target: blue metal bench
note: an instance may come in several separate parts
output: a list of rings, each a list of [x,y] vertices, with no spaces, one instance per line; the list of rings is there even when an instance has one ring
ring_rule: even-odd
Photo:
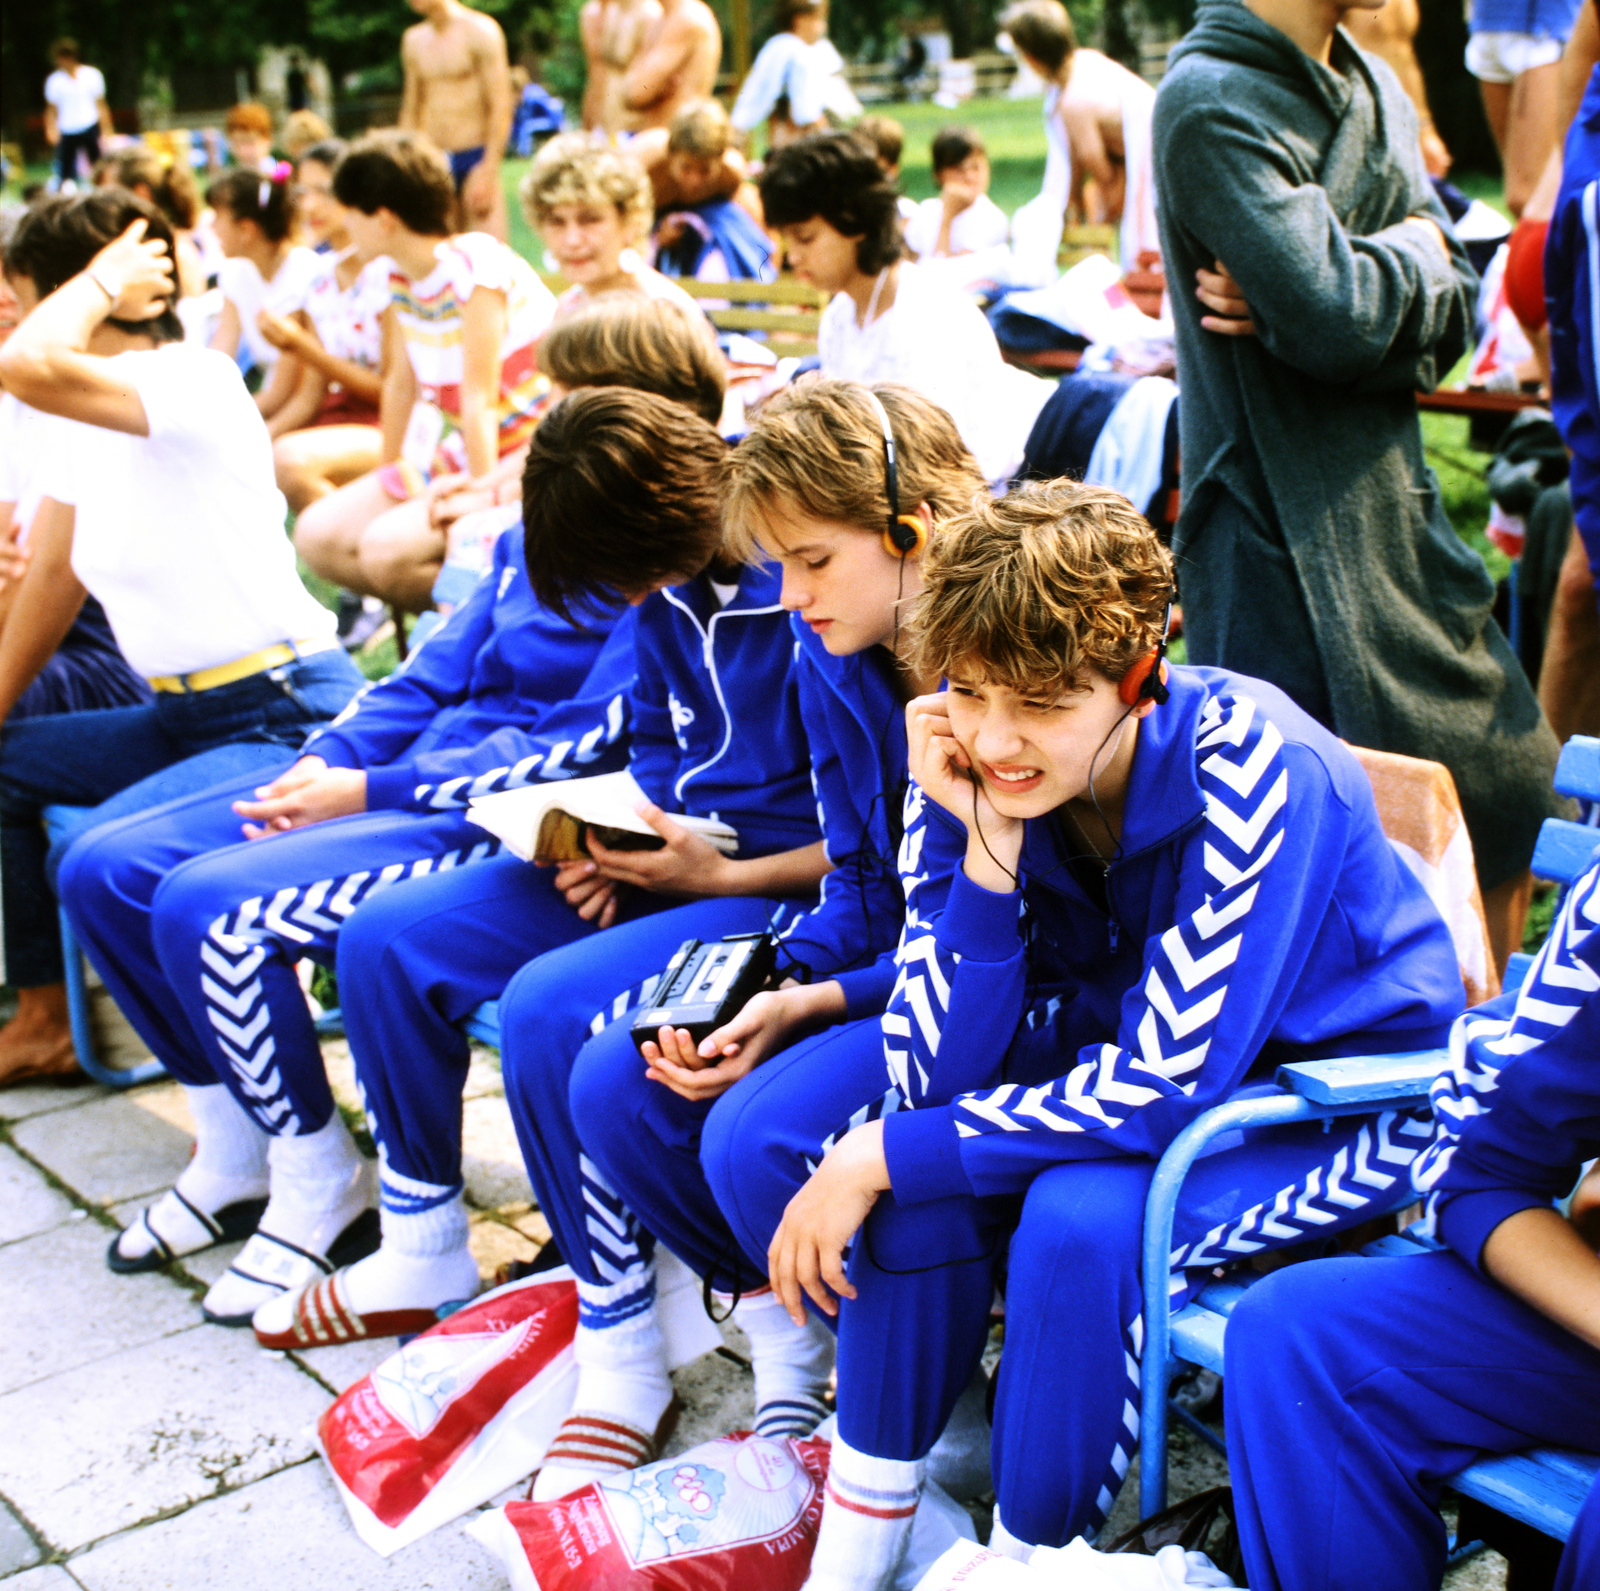
[[[165,1075],[165,1068],[155,1059],[131,1068],[119,1068],[105,1065],[95,1052],[85,960],[66,915],[64,911],[58,913],[69,1020],[76,1057],[82,1070],[95,1081],[114,1089],[126,1089]],[[44,810],[42,817],[52,843],[80,828],[87,808],[52,806]]]
[[[1142,1259],[1142,1294],[1147,1301],[1167,1299],[1174,1210],[1186,1174],[1208,1145],[1224,1133],[1242,1128],[1374,1112],[1421,1101],[1447,1058],[1443,1049],[1421,1052],[1297,1063],[1278,1068],[1278,1093],[1231,1100],[1202,1114],[1176,1137],[1161,1158],[1147,1198]],[[1145,1307],[1141,1374],[1140,1515],[1148,1518],[1166,1505],[1166,1444],[1172,1416],[1220,1449],[1218,1436],[1167,1397],[1174,1370],[1185,1364],[1221,1373],[1227,1318],[1257,1277],[1237,1271],[1207,1286],[1178,1313]],[[1566,1541],[1585,1496],[1600,1477],[1600,1456],[1553,1450],[1539,1450],[1476,1462],[1449,1481],[1451,1489],[1558,1540]],[[1600,846],[1599,806],[1587,825],[1549,818],[1543,826],[1533,862],[1534,873],[1568,887],[1588,868]],[[1600,804],[1600,738],[1574,737],[1563,750],[1554,783],[1557,792]],[[1368,1247],[1367,1253],[1406,1254],[1430,1247],[1423,1239],[1400,1233]],[[1505,987],[1519,987],[1533,958],[1517,954],[1508,969]],[[1408,1183],[1397,1197],[1395,1210],[1415,1201]]]

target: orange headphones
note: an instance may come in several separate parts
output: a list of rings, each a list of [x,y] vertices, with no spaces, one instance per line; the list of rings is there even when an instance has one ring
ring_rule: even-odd
[[[886,497],[889,505],[888,522],[883,534],[883,544],[889,556],[904,560],[925,550],[928,537],[927,528],[920,516],[900,514],[895,440],[888,415],[876,393],[870,388],[863,388],[877,416],[883,435]]]
[[[1130,709],[1137,707],[1143,700],[1150,700],[1163,705],[1169,698],[1170,692],[1165,682],[1167,670],[1164,660],[1169,638],[1172,610],[1170,598],[1166,610],[1162,635],[1157,646],[1134,663],[1118,684],[1118,694],[1121,701]]]

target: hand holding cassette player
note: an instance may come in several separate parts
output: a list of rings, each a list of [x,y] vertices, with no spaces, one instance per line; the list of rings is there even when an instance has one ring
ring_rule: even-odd
[[[631,1033],[654,1079],[689,1101],[706,1102],[719,1096],[770,1056],[805,1034],[846,1015],[843,990],[835,980],[805,986],[787,979],[777,988],[768,987],[776,973],[762,964],[774,948],[767,935],[751,935],[710,943],[687,941],[671,964],[657,1000],[637,1013]],[[715,992],[716,1017],[691,998],[672,1003],[675,994],[692,996],[698,988],[703,996]],[[766,953],[754,947],[758,941],[767,941]]]

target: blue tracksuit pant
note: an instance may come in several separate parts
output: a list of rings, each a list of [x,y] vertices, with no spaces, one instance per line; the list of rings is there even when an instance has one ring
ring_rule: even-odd
[[[671,900],[636,891],[626,895],[624,911],[647,915],[601,933],[577,914],[554,888],[555,872],[504,854],[477,867],[418,878],[372,902],[353,917],[338,944],[337,963],[342,1011],[366,1110],[380,1155],[385,1203],[403,1208],[407,1186],[455,1192],[461,1184],[462,1089],[468,1069],[469,1045],[460,1025],[484,1000],[501,999],[503,1071],[514,1118],[518,1115],[514,1057],[519,1047],[539,1061],[576,1052],[598,1007],[615,994],[629,973],[614,958],[613,945],[670,913]],[[517,1023],[512,993],[519,985],[536,989],[536,1003]],[[561,970],[543,985],[527,974],[551,961]],[[540,1206],[546,1208],[546,1190],[535,1174]],[[663,965],[683,937],[679,932],[662,958]],[[564,1089],[554,1109],[566,1116]]]
[[[850,1275],[860,1297],[840,1306],[839,1413],[842,1438],[862,1452],[903,1461],[927,1454],[981,1357],[994,1282],[1005,1275],[1007,1334],[995,1409],[994,1474],[1002,1521],[1022,1541],[1055,1545],[1097,1528],[1110,1508],[1136,1445],[1141,1337],[1140,1238],[1153,1161],[1120,1157],[1062,1163],[1035,1177],[1024,1196],[983,1200],[959,1197],[906,1206],[881,1198],[851,1256]],[[1394,1114],[1278,1129],[1224,1140],[1190,1172],[1174,1228],[1172,1307],[1182,1303],[1189,1277],[1260,1251],[1330,1233],[1402,1202],[1409,1192],[1407,1167],[1430,1134],[1427,1123]],[[885,1076],[880,1026],[871,1021],[842,1026],[775,1057],[716,1104],[704,1126],[701,1153],[706,1183],[759,1276],[783,1210],[840,1129],[881,1111]],[[646,1225],[687,1260],[706,1249],[706,1215],[694,1182],[684,1179],[675,1220],[668,1178],[682,1157],[674,1145],[659,1153],[638,1128],[650,1123],[626,1094],[627,1076],[612,1072],[608,1119],[627,1124],[610,1143],[591,1135],[600,1112],[583,1110],[581,1064],[573,1091],[580,1135]]]
[[[1332,1260],[1280,1270],[1250,1290],[1230,1318],[1226,1341],[1226,1420],[1233,1491],[1249,1583],[1254,1591],[1433,1591],[1445,1569],[1446,1533],[1437,1513],[1441,1482],[1477,1458],[1544,1444],[1600,1451],[1600,1354],[1480,1275],[1452,1252],[1399,1258]],[[1555,1591],[1585,1591],[1600,1584],[1600,1486],[1592,1490],[1562,1557]]]
[[[259,773],[91,830],[73,844],[62,864],[58,885],[73,927],[121,1008],[175,1078],[195,1085],[224,1082],[268,1133],[311,1133],[325,1125],[334,1109],[317,1038],[294,968],[302,955],[330,963],[341,929],[364,904],[402,882],[484,861],[499,844],[456,811],[428,815],[386,810],[337,819],[252,842],[239,841],[241,821],[231,806],[262,781]]]
[[[575,1124],[571,1094],[579,1052],[601,1051],[628,1080],[617,1106],[704,1113],[657,1083],[645,1083],[645,1065],[631,1039],[631,1016],[679,946],[689,937],[707,940],[783,926],[808,902],[728,897],[683,904],[610,928],[596,941],[573,944],[530,962],[511,980],[501,1001],[502,1067],[508,1104],[539,1205],[551,1226],[561,1253],[583,1281],[610,1286],[641,1267],[653,1247],[648,1221],[642,1226],[585,1150],[586,1140]],[[664,1128],[660,1122],[633,1142],[652,1149]],[[616,1129],[629,1136],[624,1122],[608,1122],[608,1146]],[[608,1114],[604,1097],[593,1101],[602,1116]]]

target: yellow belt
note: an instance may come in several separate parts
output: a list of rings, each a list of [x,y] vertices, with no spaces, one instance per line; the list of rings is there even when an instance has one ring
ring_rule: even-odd
[[[336,636],[313,640],[274,644],[228,663],[180,676],[151,677],[147,682],[154,691],[165,693],[197,693],[224,686],[300,659],[336,648],[341,644]]]

